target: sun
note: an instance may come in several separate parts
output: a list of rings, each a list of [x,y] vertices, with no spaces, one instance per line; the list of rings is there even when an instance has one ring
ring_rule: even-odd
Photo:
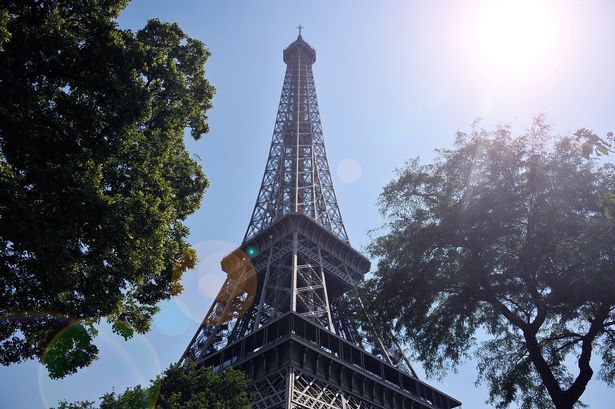
[[[553,58],[557,40],[557,16],[553,3],[545,0],[491,0],[480,2],[480,6],[472,8],[470,12],[468,49],[472,60],[486,73],[493,75],[506,77],[517,76],[539,75],[541,69],[548,65]]]

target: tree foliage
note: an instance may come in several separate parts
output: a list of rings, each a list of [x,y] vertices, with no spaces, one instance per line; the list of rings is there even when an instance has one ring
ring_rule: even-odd
[[[189,155],[183,143],[184,128],[189,127],[195,140],[208,130],[206,115],[214,90],[204,77],[204,65],[209,54],[203,43],[185,35],[177,25],[151,20],[138,32],[120,29],[115,20],[128,1],[124,0],[21,0],[0,2],[0,362],[6,365],[32,358],[42,359],[53,377],[60,377],[92,362],[98,351],[91,341],[95,333],[94,324],[105,317],[123,337],[148,330],[157,302],[181,291],[177,278],[195,263],[195,253],[184,240],[188,232],[182,221],[198,208],[207,182],[198,164]]]
[[[231,368],[219,373],[215,372],[209,367],[198,366],[193,362],[188,360],[183,363],[171,365],[161,376],[151,382],[150,386],[146,388],[139,386],[128,388],[123,394],[108,393],[100,398],[100,405],[96,406],[94,402],[87,401],[74,403],[60,402],[58,409],[203,409],[250,409],[249,395],[246,391],[247,385],[247,378],[244,373]]]
[[[515,138],[506,125],[489,132],[475,126],[471,134],[459,133],[453,148],[439,150],[433,164],[422,164],[416,159],[410,160],[384,189],[380,199],[381,209],[388,221],[386,230],[369,247],[379,261],[373,280],[365,287],[373,301],[369,308],[385,322],[392,322],[430,374],[441,375],[475,353],[478,359],[479,382],[487,382],[490,393],[490,402],[502,408],[515,401],[525,408],[572,408],[579,400],[594,373],[592,354],[601,357],[600,378],[612,386],[615,379],[615,175],[615,166],[585,159],[582,154],[582,142],[576,137],[554,137],[542,117],[537,117],[529,131]]]
[[[581,150],[583,156],[588,159],[593,154],[598,156],[607,155],[610,153],[615,153],[613,144],[615,143],[615,137],[612,132],[608,132],[606,138],[601,138],[592,131],[585,128],[577,130],[574,135],[578,141],[582,141]]]

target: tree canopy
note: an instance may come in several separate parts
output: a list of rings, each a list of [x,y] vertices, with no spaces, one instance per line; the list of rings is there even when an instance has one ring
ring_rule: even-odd
[[[152,381],[148,388],[144,388],[140,385],[133,388],[128,388],[123,394],[108,393],[100,398],[100,404],[96,407],[94,402],[88,401],[69,403],[64,401],[59,403],[58,409],[163,409],[250,409],[249,395],[246,391],[247,385],[247,377],[243,372],[230,368],[222,372],[214,372],[211,367],[197,366],[193,361],[187,360],[182,363],[172,365],[159,377]]]
[[[208,182],[197,162],[190,157],[182,140],[187,127],[195,140],[208,131],[206,111],[210,108],[214,90],[204,76],[204,66],[209,54],[203,43],[184,34],[179,26],[152,19],[138,32],[120,29],[116,21],[127,0],[21,0],[0,2],[0,362],[5,365],[36,357],[45,363],[52,377],[61,377],[91,363],[98,353],[92,342],[96,322],[103,318],[113,323],[115,331],[125,337],[148,330],[158,302],[182,291],[177,278],[195,263],[195,253],[185,241],[188,231],[182,221],[197,209]]]
[[[555,137],[540,115],[522,136],[512,136],[509,126],[500,126],[491,132],[476,126],[470,134],[459,133],[453,148],[439,150],[433,163],[423,164],[417,159],[409,160],[384,189],[380,199],[381,210],[387,219],[385,230],[370,246],[371,253],[378,258],[377,270],[365,289],[373,300],[368,308],[386,322],[392,322],[430,375],[442,375],[475,353],[480,381],[489,384],[489,402],[503,408],[516,401],[522,408],[572,408],[579,400],[593,376],[596,362],[602,362],[597,376],[613,387],[615,376],[615,179],[615,165],[594,159],[585,159],[580,136]],[[600,360],[592,361],[592,355],[600,356]]]

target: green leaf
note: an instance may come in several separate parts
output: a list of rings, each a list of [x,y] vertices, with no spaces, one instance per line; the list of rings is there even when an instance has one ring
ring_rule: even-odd
[[[114,321],[112,328],[113,332],[121,336],[127,341],[130,337],[131,339],[134,334],[134,328],[124,321],[116,321],[115,323]]]
[[[582,145],[582,154],[585,158],[589,159],[590,156],[593,151],[594,146],[592,143],[588,142],[587,142]]]

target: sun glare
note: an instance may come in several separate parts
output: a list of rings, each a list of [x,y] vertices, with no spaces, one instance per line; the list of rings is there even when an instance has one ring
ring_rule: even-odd
[[[470,11],[468,53],[473,62],[479,66],[483,74],[501,77],[524,77],[541,74],[540,70],[546,68],[552,61],[557,53],[556,11],[551,2],[540,0],[492,0],[481,2],[479,7],[474,8]]]

